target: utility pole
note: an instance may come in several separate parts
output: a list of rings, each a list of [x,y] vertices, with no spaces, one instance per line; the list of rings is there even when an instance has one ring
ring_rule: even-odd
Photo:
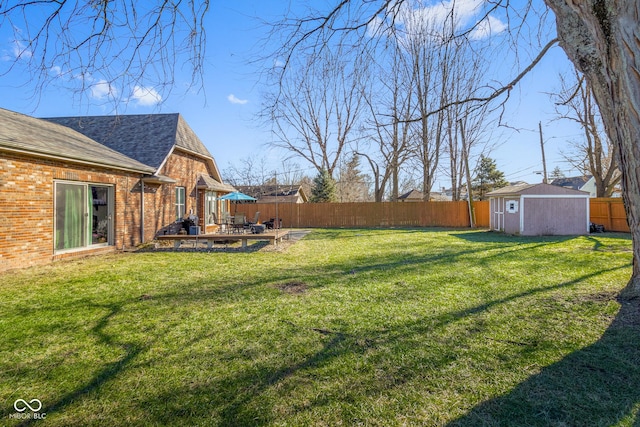
[[[541,122],[539,122],[539,126],[540,142],[542,156],[543,170],[543,183],[548,184],[547,175],[546,161],[545,159],[544,144],[542,130]]]

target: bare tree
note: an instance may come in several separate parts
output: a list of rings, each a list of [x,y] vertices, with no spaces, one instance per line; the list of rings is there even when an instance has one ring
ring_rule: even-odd
[[[4,68],[0,73],[5,74],[15,70],[24,74],[24,79],[37,83],[36,96],[48,85],[53,83],[76,90],[82,99],[91,96],[110,102],[128,98],[133,95],[154,97],[159,101],[170,92],[174,84],[175,69],[189,63],[192,72],[191,85],[201,85],[206,41],[203,23],[210,1],[176,1],[140,2],[121,0],[79,2],[75,1],[20,0],[0,3],[0,26],[13,29],[11,61],[2,61]]]
[[[585,175],[593,176],[596,186],[596,197],[610,197],[621,178],[618,168],[617,159],[617,147],[609,142],[602,126],[597,106],[593,98],[593,93],[589,83],[576,70],[574,83],[571,88],[564,78],[562,78],[563,89],[558,97],[559,101],[556,106],[556,110],[560,118],[567,119],[577,123],[583,129],[584,139],[574,143],[574,149],[572,153],[565,154],[565,158],[575,167]]]
[[[273,173],[267,169],[267,165],[265,157],[257,155],[251,155],[238,159],[236,163],[229,163],[228,167],[224,169],[224,175],[227,181],[236,186],[240,185],[249,186],[259,186],[263,184],[268,180],[273,177]]]
[[[409,150],[411,134],[409,121],[412,116],[412,83],[413,73],[408,73],[404,55],[399,45],[391,40],[389,49],[386,51],[389,64],[378,64],[370,79],[371,83],[365,90],[363,94],[368,110],[368,116],[364,123],[362,147],[357,149],[356,153],[367,160],[373,174],[373,182],[374,186],[373,195],[376,202],[383,201],[388,182],[391,181],[390,200],[397,201],[399,194],[400,169],[410,154]]]
[[[632,235],[634,251],[633,275],[624,293],[627,297],[640,297],[640,144],[640,52],[640,13],[637,0],[585,0],[581,1],[559,0],[544,0],[545,4],[554,12],[559,43],[570,59],[590,83],[603,120],[607,136],[617,148],[623,194],[627,216]],[[374,25],[378,28],[384,23],[392,22],[398,9],[412,0],[385,0],[366,2],[343,0],[326,13],[321,13],[309,19],[285,22],[285,28],[291,29],[282,46],[282,50],[287,52],[286,58],[291,58],[306,44],[319,45],[337,34],[343,34],[359,37],[362,46],[373,43],[367,36],[367,29]],[[462,100],[453,100],[452,103],[472,103],[489,102],[507,97],[513,88],[533,67],[557,40],[550,40],[528,67],[508,82],[496,86],[487,84],[487,89],[484,93]],[[507,0],[487,2],[489,10],[484,10],[484,18],[475,21],[473,25],[459,29],[460,36],[465,36],[476,30],[481,30],[491,26],[491,11],[501,7],[506,13],[516,6]],[[527,11],[513,16],[522,16],[524,21],[529,15]],[[514,37],[524,35],[519,31],[514,31]],[[529,8],[531,3],[527,1],[525,7]],[[438,114],[437,109],[428,114]],[[509,22],[513,32],[514,23]]]
[[[480,153],[484,154],[491,149],[491,144],[483,139],[488,121],[488,115],[489,109],[487,104],[476,105],[465,103],[452,105],[445,111],[444,119],[446,132],[445,136],[446,148],[443,153],[448,157],[449,163],[448,169],[444,169],[444,175],[449,177],[451,185],[452,201],[461,200],[463,184],[465,180],[465,163],[472,150],[481,145]],[[482,81],[486,72],[486,65],[480,48],[474,49],[465,41],[455,39],[451,42],[456,44],[457,53],[453,55],[448,68],[453,77],[449,81],[449,86],[447,92],[448,99],[464,99],[472,96],[477,87]],[[464,137],[460,136],[463,131]]]
[[[276,138],[272,146],[284,149],[309,162],[318,172],[327,171],[332,177],[347,145],[356,131],[362,105],[361,80],[364,70],[364,64],[356,59],[348,57],[348,53],[338,48],[335,52],[325,51],[320,55],[305,57],[296,72],[286,75],[276,92],[268,95],[262,115],[266,122],[272,126],[272,130]]]

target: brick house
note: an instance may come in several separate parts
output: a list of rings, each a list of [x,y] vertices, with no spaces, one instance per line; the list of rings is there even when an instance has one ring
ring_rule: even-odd
[[[222,210],[228,207],[211,195],[231,191],[231,187],[222,183],[213,159],[201,142],[179,115],[165,115],[158,122],[158,129],[151,131],[148,127],[131,133],[131,139],[145,131],[152,134],[136,142],[129,139],[129,144],[137,146],[141,153],[146,146],[149,156],[142,161],[97,141],[85,134],[54,122],[0,109],[0,270],[42,264],[67,257],[112,251],[133,246],[153,238],[157,233],[191,211],[200,217],[200,225],[211,228],[216,227],[207,223],[204,213],[215,209]],[[115,137],[118,127],[113,124],[125,122],[126,117],[95,119],[109,125],[101,129],[108,137]],[[167,142],[167,134],[173,126],[173,143]],[[127,138],[117,137],[124,146]],[[77,121],[88,130],[87,122]]]
[[[223,183],[219,170],[213,157],[202,142],[179,114],[164,114],[46,118],[46,120],[69,127],[106,146],[155,169],[153,174],[142,179],[141,183],[144,193],[144,215],[142,219],[144,226],[144,241],[152,240],[158,233],[175,232],[175,221],[194,214],[202,232],[209,233],[218,229],[219,220],[228,208],[228,202],[218,200],[218,196],[236,190],[231,186]],[[140,185],[136,190],[140,192]]]

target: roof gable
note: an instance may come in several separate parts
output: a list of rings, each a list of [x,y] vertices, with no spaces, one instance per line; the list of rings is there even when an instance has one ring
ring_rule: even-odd
[[[153,173],[153,168],[122,153],[102,145],[89,137],[70,128],[54,123],[0,108],[0,147],[13,151],[17,151],[39,156],[50,157],[85,163],[105,166],[120,169],[149,173]]]
[[[398,200],[423,200],[424,196],[422,192],[415,189],[413,189],[409,191],[399,196],[398,195]]]
[[[158,170],[164,163],[175,147],[206,158],[212,162],[215,173],[219,175],[212,156],[202,142],[178,113],[165,114],[69,117],[46,118],[46,120],[66,126],[79,132],[110,148],[151,166]]]
[[[593,177],[591,176],[580,176],[576,177],[571,177],[557,178],[552,181],[551,184],[554,185],[567,188],[572,188],[578,190],[583,187],[584,187],[587,182]]]
[[[235,186],[240,191],[255,198],[259,198],[265,196],[285,196],[296,195],[303,190],[300,185],[276,185],[267,184],[263,185],[249,186],[243,185]]]

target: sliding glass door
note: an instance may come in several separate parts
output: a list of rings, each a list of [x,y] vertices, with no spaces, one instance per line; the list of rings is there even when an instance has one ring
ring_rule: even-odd
[[[108,245],[113,244],[113,187],[109,186],[88,184],[84,183],[55,182],[55,215],[54,246],[56,251],[78,249],[96,245]]]

